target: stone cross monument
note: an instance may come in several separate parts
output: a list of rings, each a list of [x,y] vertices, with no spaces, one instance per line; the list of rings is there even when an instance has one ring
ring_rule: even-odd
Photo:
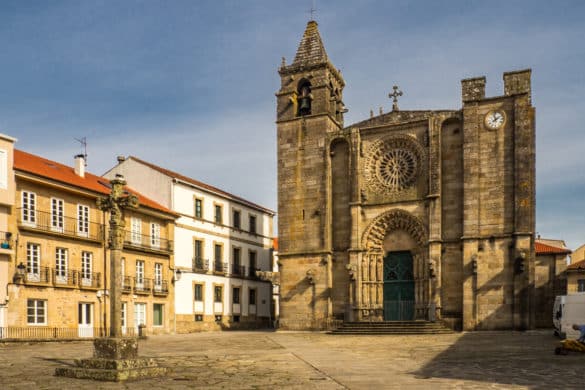
[[[138,198],[124,191],[124,187],[126,183],[122,175],[118,174],[111,182],[111,192],[109,196],[105,198],[97,198],[97,206],[103,211],[110,213],[108,242],[110,251],[110,337],[115,338],[122,337],[121,320],[121,308],[122,276],[120,272],[120,266],[122,254],[125,230],[124,208],[138,208]]]
[[[110,252],[110,332],[109,337],[94,339],[94,358],[75,360],[75,366],[61,367],[56,368],[55,375],[60,376],[106,381],[120,381],[161,376],[167,373],[167,368],[158,366],[153,358],[138,358],[138,345],[136,337],[122,337],[121,320],[121,308],[122,276],[120,272],[120,267],[125,233],[124,210],[138,207],[138,198],[124,190],[125,181],[122,175],[117,175],[111,182],[111,194],[107,197],[97,199],[97,205],[101,210],[110,213],[108,245]]]

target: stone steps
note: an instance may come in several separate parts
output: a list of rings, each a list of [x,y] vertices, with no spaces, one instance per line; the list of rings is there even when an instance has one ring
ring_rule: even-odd
[[[387,322],[344,322],[341,327],[327,333],[331,334],[360,335],[397,335],[420,334],[450,334],[454,332],[451,329],[446,327],[441,323],[436,322],[416,321],[389,321]]]

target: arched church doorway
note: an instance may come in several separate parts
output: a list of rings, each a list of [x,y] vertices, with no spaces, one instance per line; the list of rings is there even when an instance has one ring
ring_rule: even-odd
[[[384,258],[383,277],[383,312],[385,321],[409,321],[414,320],[415,314],[415,287],[413,267],[413,257],[411,251],[395,251],[393,252],[388,252]]]

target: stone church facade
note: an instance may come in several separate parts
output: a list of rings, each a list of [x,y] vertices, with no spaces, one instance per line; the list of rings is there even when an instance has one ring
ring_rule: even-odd
[[[309,21],[292,64],[284,60],[279,70],[281,85],[277,95],[278,188],[280,292],[280,327],[286,329],[323,329],[333,320],[353,321],[438,320],[455,329],[530,329],[535,325],[534,264],[535,196],[535,113],[531,101],[531,71],[527,70],[504,73],[504,94],[496,97],[485,97],[485,77],[461,80],[462,104],[461,109],[400,111],[396,102],[392,110],[346,127],[343,120],[345,109],[342,98],[345,82],[340,72],[328,58],[315,21]]]

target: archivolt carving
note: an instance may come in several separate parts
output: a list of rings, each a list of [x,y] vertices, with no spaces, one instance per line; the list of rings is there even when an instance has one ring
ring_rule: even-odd
[[[363,235],[362,242],[368,251],[375,250],[382,251],[384,238],[391,232],[397,230],[403,230],[410,234],[413,239],[418,243],[419,247],[426,246],[427,236],[426,230],[423,224],[418,218],[403,210],[395,209],[386,212],[376,218],[365,231]]]
[[[424,167],[424,159],[425,153],[423,148],[413,137],[406,135],[394,135],[394,136],[377,141],[369,148],[365,165],[365,180],[368,187],[372,190],[378,193],[395,193],[403,190],[414,184],[416,180],[423,171]]]

